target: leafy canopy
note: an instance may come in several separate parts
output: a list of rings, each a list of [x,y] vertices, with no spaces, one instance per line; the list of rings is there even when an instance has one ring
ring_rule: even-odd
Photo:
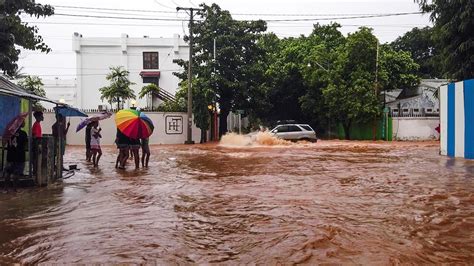
[[[49,5],[36,4],[34,0],[2,0],[0,3],[0,69],[9,76],[14,76],[18,67],[17,62],[19,58],[20,51],[19,47],[31,50],[39,50],[47,53],[52,50],[43,42],[43,38],[38,33],[39,29],[35,26],[30,26],[26,23],[22,22],[21,17],[22,13],[36,18],[50,16],[54,14],[54,8]]]
[[[421,9],[425,12],[431,13],[430,18],[434,25],[434,39],[439,46],[442,57],[441,63],[448,78],[459,80],[474,78],[474,36],[473,32],[474,26],[474,2],[470,0],[414,0],[419,3]]]

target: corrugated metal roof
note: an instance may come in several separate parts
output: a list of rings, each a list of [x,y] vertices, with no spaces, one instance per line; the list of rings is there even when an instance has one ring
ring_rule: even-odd
[[[63,104],[47,98],[39,96],[29,93],[19,86],[10,81],[4,77],[0,75],[0,92],[1,94],[5,94],[22,98],[35,100],[48,102],[56,104],[63,105]]]

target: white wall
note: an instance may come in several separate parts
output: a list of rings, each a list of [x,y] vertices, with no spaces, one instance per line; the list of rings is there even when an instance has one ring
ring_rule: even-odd
[[[430,140],[439,139],[439,133],[435,129],[440,123],[439,117],[393,117],[392,124],[392,131],[394,140]]]
[[[146,113],[154,123],[155,128],[150,140],[150,144],[183,144],[187,138],[187,130],[186,125],[187,117],[187,113],[170,113],[154,112],[152,113]],[[102,129],[102,135],[101,144],[106,145],[110,145],[114,144],[116,134],[115,115],[110,118],[99,122]],[[85,145],[85,128],[76,133],[76,128],[82,118],[72,117],[68,120],[71,124],[70,129],[67,135],[67,145]],[[43,134],[51,134],[51,127],[55,121],[55,117],[54,113],[45,113],[45,119],[42,123]],[[199,144],[200,138],[200,130],[194,124],[192,130],[193,136],[192,140]],[[178,119],[177,127],[177,131],[170,129],[173,117],[174,118]],[[95,115],[92,112],[89,116]]]
[[[100,104],[108,105],[108,103],[100,101],[100,94],[98,89],[109,84],[105,76],[110,72],[109,67],[114,66],[122,66],[130,72],[129,79],[136,84],[131,86],[137,96],[143,86],[142,77],[139,75],[141,71],[160,71],[159,86],[170,93],[174,95],[178,87],[179,79],[172,73],[180,71],[180,67],[172,61],[175,59],[188,59],[188,45],[177,34],[172,38],[130,38],[124,33],[121,37],[113,38],[84,38],[79,34],[73,35],[73,49],[76,53],[77,89],[77,100],[74,106],[84,109],[97,109]],[[143,52],[159,52],[159,69],[153,70],[143,70]],[[142,107],[146,107],[146,98],[142,99],[138,99],[138,106]]]

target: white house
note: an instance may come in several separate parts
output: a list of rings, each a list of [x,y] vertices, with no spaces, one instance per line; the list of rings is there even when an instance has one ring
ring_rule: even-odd
[[[439,87],[447,83],[448,81],[444,79],[423,79],[415,90],[403,90],[399,93],[395,100],[387,101],[387,105],[390,109],[392,117],[396,117],[400,116],[404,117],[415,116],[413,117],[430,116],[439,116],[439,100],[436,95]]]
[[[77,79],[76,102],[72,105],[84,109],[99,109],[105,106],[110,106],[108,102],[103,102],[100,98],[99,88],[110,85],[105,76],[110,72],[109,67],[121,66],[130,72],[129,79],[136,84],[131,86],[137,96],[143,86],[149,83],[155,83],[163,90],[155,101],[173,98],[178,88],[179,79],[172,74],[182,70],[173,60],[180,59],[188,60],[189,54],[189,47],[180,36],[176,34],[171,38],[150,38],[146,36],[139,38],[131,38],[125,33],[119,38],[86,38],[77,32],[73,34],[73,50],[76,54],[76,73]],[[137,99],[139,106],[143,107],[147,106],[147,99]]]

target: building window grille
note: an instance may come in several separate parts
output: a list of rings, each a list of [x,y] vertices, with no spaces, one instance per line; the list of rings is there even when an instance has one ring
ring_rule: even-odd
[[[158,52],[143,52],[143,69],[158,69],[159,67],[159,61]]]

